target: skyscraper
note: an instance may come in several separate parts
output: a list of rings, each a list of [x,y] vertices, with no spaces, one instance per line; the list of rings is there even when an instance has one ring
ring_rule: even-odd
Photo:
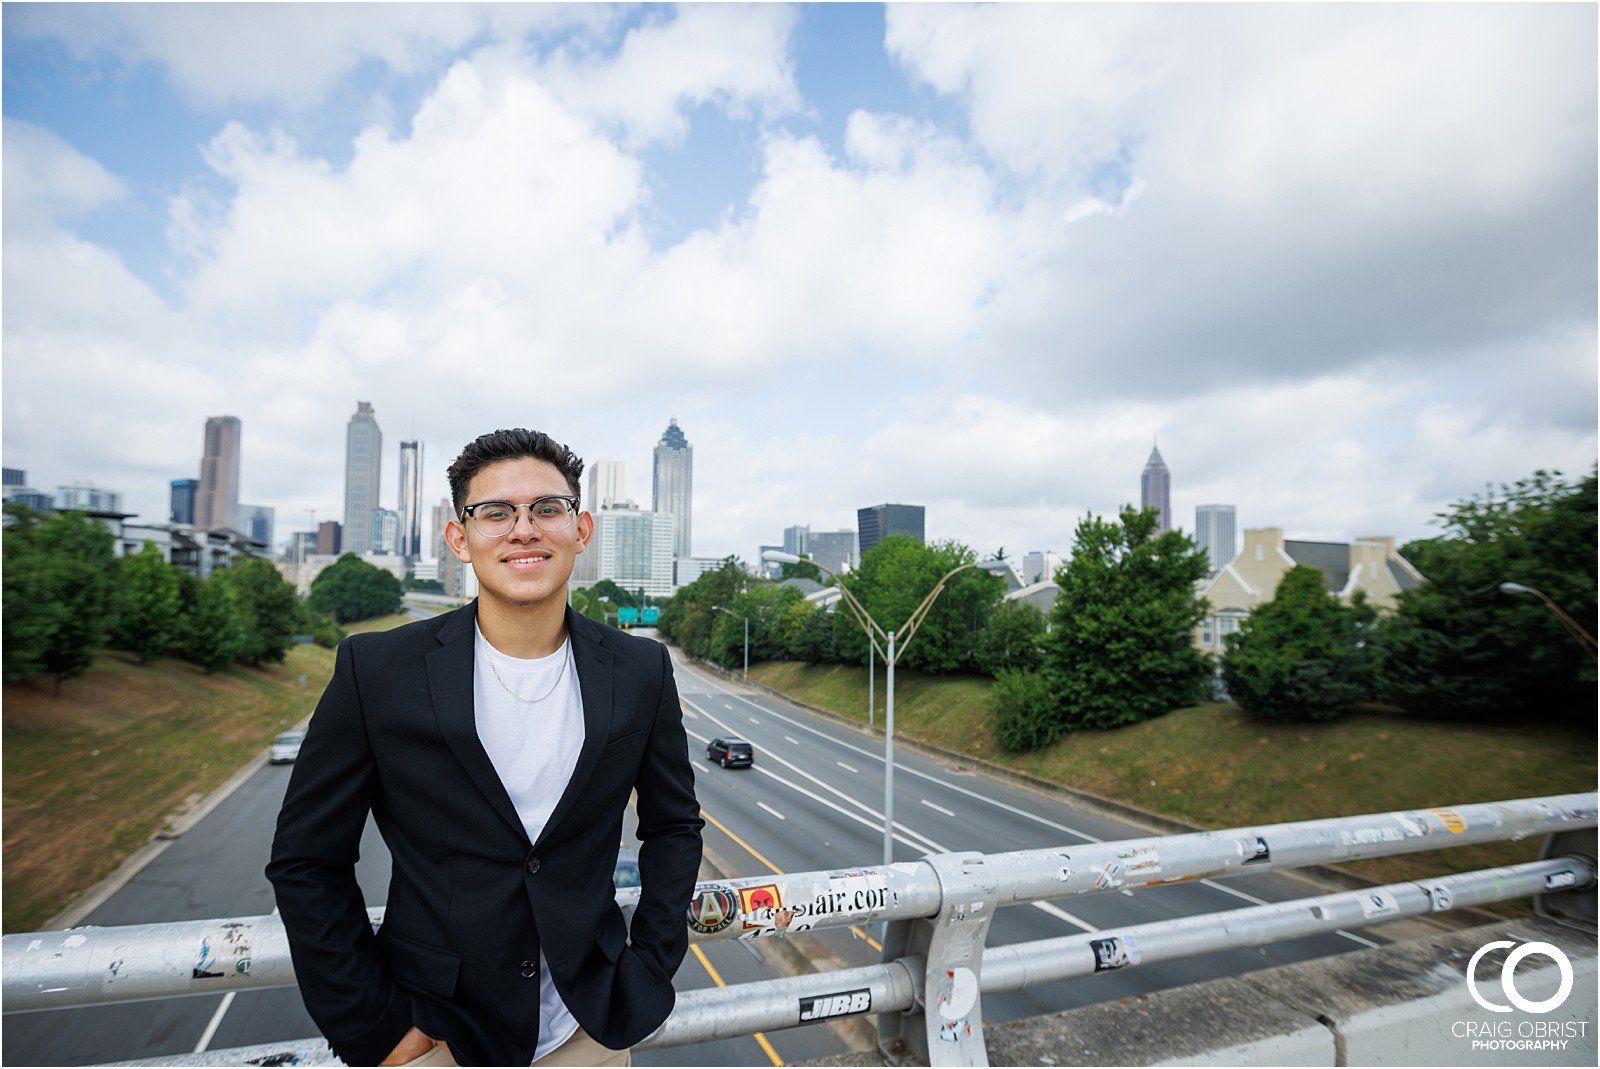
[[[1157,448],[1153,446],[1152,452],[1141,474],[1141,508],[1156,508],[1159,512],[1158,532],[1163,533],[1172,530],[1170,498],[1170,473]]]
[[[691,556],[691,522],[693,450],[673,416],[654,451],[652,511],[658,514],[671,514],[673,522],[673,558]]]
[[[372,510],[369,548],[367,552],[382,554],[397,554],[400,531],[399,516],[398,511],[381,507]]]
[[[274,536],[275,512],[273,507],[242,504],[238,506],[239,518],[239,532],[271,548]]]
[[[588,483],[583,505],[592,512],[605,508],[626,499],[624,484],[624,465],[622,461],[599,459],[591,462],[588,467]]]
[[[399,492],[398,503],[399,533],[396,551],[399,555],[412,559],[422,558],[421,504],[423,450],[420,442],[414,440],[400,442],[399,463]]]
[[[1234,505],[1213,504],[1198,506],[1196,510],[1196,539],[1200,547],[1206,551],[1209,559],[1211,572],[1216,573],[1232,561],[1236,553],[1236,511]]]
[[[170,523],[193,526],[195,522],[197,492],[199,483],[197,479],[186,478],[170,480]]]
[[[837,531],[807,531],[806,550],[811,560],[837,573],[853,568],[858,561],[857,551],[857,532],[849,529]]]
[[[344,515],[342,527],[344,552],[360,553],[370,552],[372,539],[372,513],[379,505],[382,436],[371,403],[358,401],[358,407],[347,426]]]
[[[670,596],[673,591],[673,566],[672,541],[674,533],[674,517],[624,507],[604,510],[602,520],[604,530],[600,547],[600,578],[610,579],[630,592],[642,591],[649,596]],[[596,548],[591,544],[580,558]]]
[[[804,525],[795,525],[785,529],[783,539],[782,551],[797,555],[805,555],[809,553],[808,543],[809,527]]]
[[[910,535],[920,543],[925,541],[925,507],[920,505],[885,504],[858,509],[858,538],[859,552],[863,557],[883,538],[891,534],[901,533]]]
[[[235,416],[217,416],[206,421],[198,487],[196,496],[194,526],[201,531],[228,528],[237,530],[240,522],[238,513],[240,470],[241,421]]]

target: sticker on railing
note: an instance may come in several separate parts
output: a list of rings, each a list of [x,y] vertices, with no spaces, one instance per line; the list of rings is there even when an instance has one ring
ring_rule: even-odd
[[[958,1042],[972,1032],[968,1017],[978,1001],[979,987],[976,975],[970,968],[957,967],[946,971],[943,980],[939,985],[942,990],[937,999],[937,1011],[941,1021],[937,1039],[946,1042]]]
[[[1453,893],[1448,886],[1440,884],[1426,885],[1425,890],[1430,900],[1431,910],[1435,912],[1449,910],[1454,906]]]
[[[1550,891],[1573,887],[1577,883],[1575,873],[1568,871],[1564,871],[1550,874],[1545,881],[1545,890]]]
[[[1376,890],[1361,892],[1360,898],[1363,915],[1369,919],[1398,914],[1401,907],[1395,896],[1387,891]]]
[[[899,904],[899,892],[890,889],[884,871],[877,869],[857,869],[825,873],[826,883],[813,880],[807,890],[805,884],[788,883],[788,902],[775,884],[740,890],[744,906],[742,939],[772,936],[782,932],[796,933],[812,930],[819,922],[875,913]]]
[[[799,998],[799,1021],[806,1022],[869,1012],[871,1008],[870,988],[853,990]]]
[[[1140,964],[1142,958],[1136,939],[1128,935],[1091,939],[1089,944],[1095,956],[1094,972],[1099,972],[1119,969]]]
[[[687,925],[694,931],[701,934],[715,934],[730,927],[739,914],[738,898],[731,887],[718,884],[702,884],[696,897],[687,908]]]
[[[1453,809],[1439,808],[1433,808],[1428,811],[1435,815],[1452,835],[1461,834],[1467,830],[1468,824],[1461,814]]]
[[[1122,863],[1123,871],[1129,879],[1138,878],[1142,881],[1146,878],[1161,874],[1161,866],[1158,848],[1154,846],[1141,846],[1119,851],[1116,856]]]
[[[192,980],[218,978],[231,974],[248,975],[251,968],[251,936],[252,926],[241,922],[229,922],[207,930],[202,935],[195,962],[191,971]]]
[[[1256,835],[1252,840],[1241,840],[1241,846],[1243,854],[1241,864],[1248,865],[1269,863],[1271,859],[1271,851],[1266,838]]]

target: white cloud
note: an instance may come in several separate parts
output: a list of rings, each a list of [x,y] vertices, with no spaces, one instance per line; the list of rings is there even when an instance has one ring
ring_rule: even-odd
[[[673,19],[652,19],[628,31],[615,57],[598,55],[583,45],[569,44],[556,49],[540,67],[539,78],[574,111],[606,125],[620,128],[631,146],[680,141],[689,128],[685,111],[709,102],[738,118],[756,111],[773,117],[796,110],[800,102],[787,46],[797,17],[788,5],[691,5],[678,8]]]
[[[109,55],[129,70],[147,61],[163,65],[178,90],[197,106],[217,108],[233,102],[269,101],[296,109],[314,105],[359,64],[373,60],[400,74],[418,73],[474,40],[507,40],[529,32],[581,25],[601,27],[616,13],[606,5],[532,4],[201,3],[187,4],[146,3],[142,4],[29,4],[7,13],[7,31],[23,37],[55,37],[82,61]]]
[[[1034,203],[1058,206],[1027,285],[1000,293],[984,344],[986,362],[1004,362],[1065,398],[1091,391],[1190,392],[1232,375],[1273,382],[1358,365],[1382,353],[1447,365],[1463,350],[1592,321],[1595,274],[1596,111],[1592,7],[1323,5],[1153,6],[1084,5],[983,7],[913,5],[890,9],[887,46],[911,74],[966,106],[976,140],[999,165],[1027,177]]]

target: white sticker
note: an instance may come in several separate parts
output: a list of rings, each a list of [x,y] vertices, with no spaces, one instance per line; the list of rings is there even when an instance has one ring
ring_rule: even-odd
[[[977,1001],[979,990],[976,975],[972,970],[964,967],[957,967],[946,974],[952,981],[950,991],[939,999],[938,1014],[946,1020],[952,1021],[965,1017],[971,1010]]]
[[[1379,890],[1360,892],[1363,915],[1369,919],[1396,914],[1400,913],[1400,906],[1396,898],[1388,892]]]
[[[1440,884],[1431,884],[1425,888],[1430,900],[1432,912],[1442,911],[1451,909],[1453,905],[1453,894],[1447,886]]]

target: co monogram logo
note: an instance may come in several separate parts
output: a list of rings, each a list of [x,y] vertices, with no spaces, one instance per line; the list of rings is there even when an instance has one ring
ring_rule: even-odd
[[[1467,982],[1470,996],[1484,1009],[1494,1012],[1512,1012],[1512,1004],[1525,1012],[1539,1014],[1550,1012],[1563,1004],[1573,988],[1574,978],[1571,963],[1563,951],[1550,943],[1539,941],[1524,942],[1520,947],[1512,941],[1501,940],[1488,943],[1479,948],[1470,959],[1467,972]],[[1524,998],[1517,989],[1514,973],[1518,963],[1533,953],[1550,958],[1557,966],[1561,978],[1557,992],[1550,999],[1535,1001]],[[1507,956],[1501,971],[1501,986],[1511,1005],[1493,1002],[1480,993],[1477,983],[1476,970],[1480,959],[1488,952],[1499,947],[1517,947]]]

